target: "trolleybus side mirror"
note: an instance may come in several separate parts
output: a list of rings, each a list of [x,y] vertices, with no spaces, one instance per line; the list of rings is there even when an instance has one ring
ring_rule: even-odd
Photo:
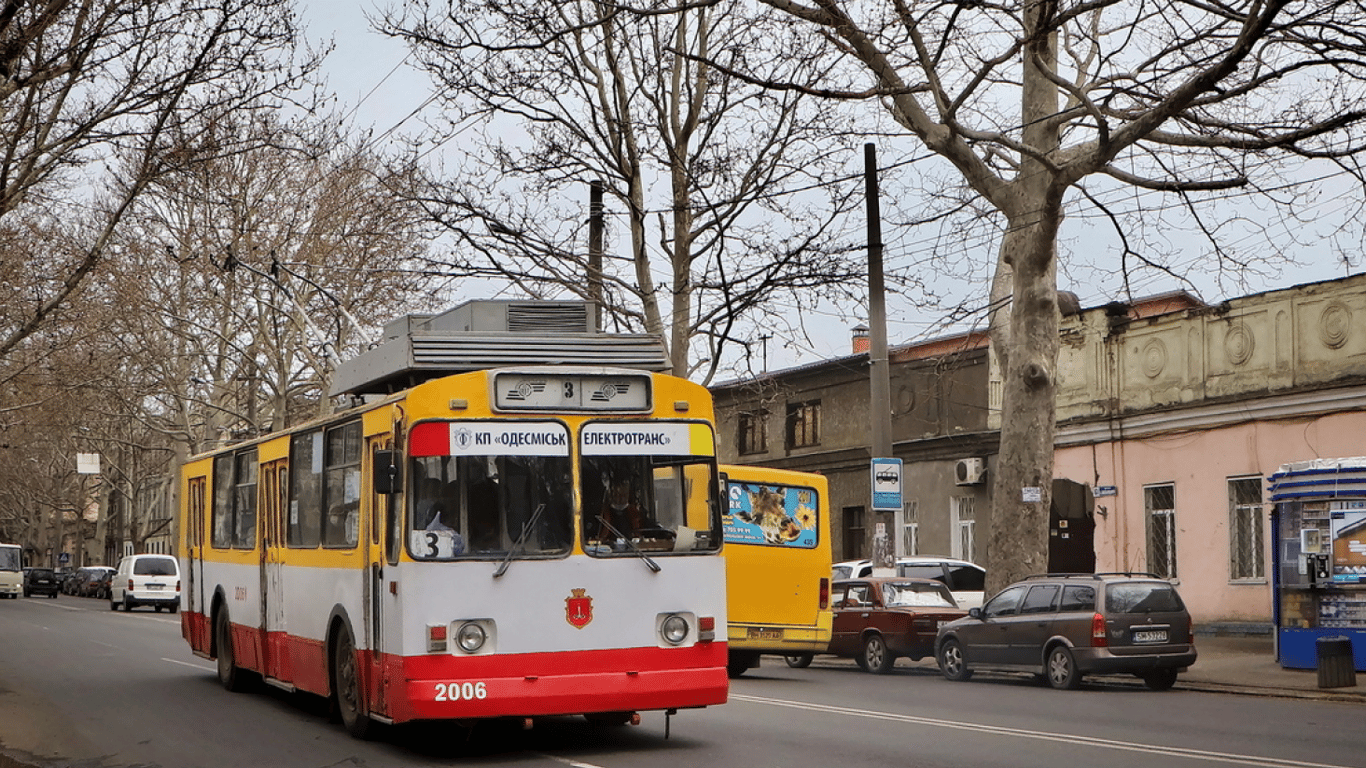
[[[399,452],[391,450],[381,450],[374,453],[372,486],[377,494],[392,494],[400,492],[402,485],[402,479],[400,463],[401,459]]]

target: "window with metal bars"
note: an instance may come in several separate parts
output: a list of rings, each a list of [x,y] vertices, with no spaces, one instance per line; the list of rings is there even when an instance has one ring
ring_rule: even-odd
[[[1145,486],[1144,491],[1148,538],[1148,570],[1158,576],[1164,578],[1177,578],[1176,531],[1174,521],[1174,486],[1170,484]]]
[[[739,416],[738,452],[742,455],[767,452],[767,437],[766,432],[767,414],[764,410],[740,413]]]
[[[814,446],[820,444],[820,428],[821,404],[819,400],[800,403],[789,404],[787,408],[787,426],[788,448],[794,448]]]
[[[1229,479],[1228,484],[1229,510],[1229,524],[1230,580],[1265,580],[1264,549],[1264,537],[1262,519],[1262,481],[1260,477]]]
[[[907,556],[919,554],[918,521],[918,500],[905,500],[903,504],[902,549],[902,554]]]

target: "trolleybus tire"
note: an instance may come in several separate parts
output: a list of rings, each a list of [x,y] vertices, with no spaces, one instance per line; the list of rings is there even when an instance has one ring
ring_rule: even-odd
[[[230,692],[241,692],[247,690],[247,672],[236,665],[228,612],[225,606],[218,612],[214,627],[218,678],[223,687]]]
[[[339,715],[345,728],[352,737],[363,740],[369,738],[374,722],[365,710],[361,698],[361,690],[356,659],[356,651],[350,630],[343,626],[339,631],[333,645],[333,689]]]

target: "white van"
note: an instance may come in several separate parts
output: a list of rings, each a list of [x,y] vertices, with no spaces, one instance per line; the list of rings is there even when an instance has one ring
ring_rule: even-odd
[[[164,608],[173,613],[177,611],[180,601],[180,581],[178,560],[170,555],[156,554],[139,554],[123,557],[110,583],[110,610],[117,610],[121,605],[126,612],[139,605],[152,605],[158,613]]]

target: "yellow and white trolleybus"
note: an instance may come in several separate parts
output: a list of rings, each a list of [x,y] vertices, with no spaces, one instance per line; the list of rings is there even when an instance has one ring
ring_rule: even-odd
[[[184,466],[180,527],[183,572],[182,629],[195,654],[216,660],[220,681],[232,691],[256,676],[275,686],[334,697],[347,730],[362,738],[374,722],[583,714],[596,719],[639,722],[639,711],[703,707],[727,700],[725,583],[712,404],[704,387],[662,373],[618,367],[530,365],[491,368],[440,376],[299,427],[194,457]]]

